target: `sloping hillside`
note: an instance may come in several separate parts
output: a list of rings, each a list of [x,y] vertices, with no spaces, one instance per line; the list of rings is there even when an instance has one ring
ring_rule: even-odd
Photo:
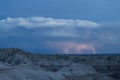
[[[20,49],[14,48],[9,48],[5,49],[0,49],[0,80],[118,80],[120,79],[119,74],[120,76],[120,55],[54,55],[48,55],[38,54],[34,54],[27,52],[24,51]]]

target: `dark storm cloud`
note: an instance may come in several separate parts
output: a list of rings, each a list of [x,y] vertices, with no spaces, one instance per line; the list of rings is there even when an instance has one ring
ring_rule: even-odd
[[[119,44],[120,37],[119,39],[120,34],[119,29],[120,31],[120,24],[118,23],[112,22],[114,23],[109,22],[105,23],[99,23],[91,21],[85,20],[75,19],[77,20],[71,19],[58,19],[41,17],[37,17],[25,18],[20,17],[18,18],[9,18],[0,20],[0,42],[1,46],[0,47],[15,47],[32,50],[34,51],[35,50],[39,52],[48,53],[91,53],[113,52],[117,52],[120,51],[119,48],[120,42]]]

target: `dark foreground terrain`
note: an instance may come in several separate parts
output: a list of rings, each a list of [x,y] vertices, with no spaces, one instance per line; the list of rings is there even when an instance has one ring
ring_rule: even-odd
[[[119,54],[105,55],[60,55],[56,54],[52,55],[32,54],[24,51],[20,49],[11,48],[7,49],[9,48],[5,49],[0,49],[0,80],[120,80],[120,56]]]

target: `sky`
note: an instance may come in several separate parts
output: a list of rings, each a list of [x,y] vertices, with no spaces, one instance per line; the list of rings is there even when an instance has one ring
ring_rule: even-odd
[[[0,0],[0,48],[20,48],[34,53],[53,54],[53,53],[57,54],[86,54],[115,53],[119,53],[120,51],[120,31],[120,15],[119,17],[120,11],[120,0],[18,0]]]

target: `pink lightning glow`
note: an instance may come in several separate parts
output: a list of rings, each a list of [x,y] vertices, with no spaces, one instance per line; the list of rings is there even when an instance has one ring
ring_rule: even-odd
[[[76,51],[80,52],[84,50],[90,50],[95,54],[96,53],[94,47],[90,45],[86,44],[78,44],[77,46],[76,44],[76,49],[75,47]]]
[[[85,51],[90,50],[95,54],[96,53],[95,49],[92,45],[88,44],[82,44],[71,42],[67,43],[66,44],[64,50],[64,51],[66,54],[73,53],[80,53],[85,50]]]
[[[54,46],[54,48],[59,48],[57,49],[61,50],[66,54],[72,54],[70,53],[74,54],[72,53],[79,54],[85,51],[90,51],[94,54],[96,54],[96,51],[93,45],[91,44],[86,44],[73,42],[59,42],[55,43],[51,43],[49,44]]]

